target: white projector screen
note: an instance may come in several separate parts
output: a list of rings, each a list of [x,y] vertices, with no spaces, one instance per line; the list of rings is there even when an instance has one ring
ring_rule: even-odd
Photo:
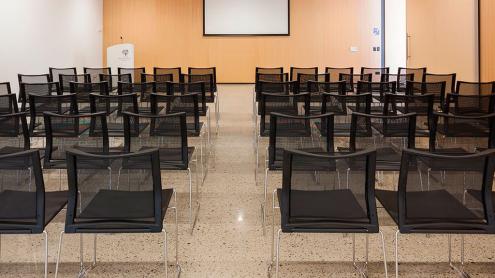
[[[239,36],[246,35],[284,35],[286,36],[290,34],[290,0],[203,0],[203,35],[208,36],[224,36],[235,35]]]

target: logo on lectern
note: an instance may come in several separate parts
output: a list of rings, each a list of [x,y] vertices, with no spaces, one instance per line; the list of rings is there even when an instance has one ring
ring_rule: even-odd
[[[125,56],[127,56],[129,52],[129,50],[128,49],[124,49],[123,51],[122,49],[122,54]]]

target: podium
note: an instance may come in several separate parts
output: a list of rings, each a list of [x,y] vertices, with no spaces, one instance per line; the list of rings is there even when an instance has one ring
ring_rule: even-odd
[[[134,44],[117,44],[107,48],[107,67],[110,67],[112,71],[112,74],[118,74],[118,67],[127,68],[134,68]]]

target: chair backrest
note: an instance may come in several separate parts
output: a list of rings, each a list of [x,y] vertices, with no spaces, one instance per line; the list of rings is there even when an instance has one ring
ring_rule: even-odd
[[[370,93],[376,95],[382,103],[384,100],[385,94],[396,94],[396,88],[397,86],[395,81],[389,82],[374,82],[358,81],[357,84],[356,94]]]
[[[162,201],[162,195],[161,178],[159,164],[159,153],[156,148],[135,153],[115,155],[97,155],[83,152],[78,150],[70,149],[67,153],[67,161],[68,183],[69,189],[67,211],[65,225],[65,232],[71,233],[89,231],[98,231],[111,232],[113,225],[115,231],[138,232],[161,232],[163,228]],[[111,179],[108,168],[113,162],[123,166],[119,179]],[[132,167],[138,164],[142,167]]]
[[[105,113],[83,114],[72,115],[66,114],[57,114],[49,112],[44,112],[44,119],[46,134],[46,145],[44,157],[44,168],[50,168],[56,165],[60,166],[59,163],[65,163],[66,156],[65,152],[70,148],[79,148],[88,150],[92,153],[108,154],[109,150],[109,142],[106,115]],[[90,132],[90,125],[92,121],[98,121],[101,128],[100,132],[96,133]]]
[[[77,75],[77,70],[75,67],[63,68],[56,68],[50,67],[49,69],[50,81],[53,82],[59,82],[59,75],[63,74],[66,75]]]
[[[384,109],[383,111],[384,115],[394,115],[414,113],[417,115],[416,122],[417,120],[417,131],[420,130],[431,129],[431,124],[433,115],[434,107],[434,95],[430,94],[418,95],[406,95],[390,94],[386,94],[384,100]]]
[[[191,75],[209,75],[209,74],[213,75],[213,87],[212,85],[213,92],[216,92],[217,90],[217,78],[216,67],[206,67],[202,68],[198,67],[189,67],[188,70],[188,74]]]
[[[29,130],[31,136],[44,136],[46,131],[46,123],[43,122],[43,116],[45,112],[50,112],[58,114],[66,114],[73,115],[78,114],[77,97],[75,94],[68,94],[66,95],[39,95],[31,95],[29,98],[29,107],[30,119]]]
[[[201,82],[181,83],[172,83],[168,82],[167,84],[167,91],[166,89],[168,95],[180,95],[193,94],[197,94],[199,111],[202,116],[206,115],[207,107],[207,95],[206,82]]]
[[[174,114],[184,112],[186,113],[186,122],[189,133],[196,136],[200,134],[201,129],[200,122],[199,95],[196,93],[191,93],[189,94],[173,95],[153,94],[150,96],[151,106],[151,113],[154,115],[170,114]]]
[[[365,67],[361,67],[361,73],[362,75],[366,74],[370,74],[372,75],[372,79],[371,82],[380,82],[382,79],[382,75],[385,74],[389,74],[390,72],[390,68],[388,67],[379,67],[375,68]]]
[[[158,148],[160,151],[160,160],[161,164],[173,164],[179,166],[184,169],[187,169],[189,163],[188,158],[187,126],[186,119],[186,112],[172,114],[150,115],[146,115],[124,112],[124,128],[125,132],[124,141],[124,148],[126,152],[135,152],[149,148]],[[141,132],[135,132],[140,130],[139,125],[146,125],[146,129]]]
[[[298,86],[297,89],[297,93],[308,92],[309,92],[309,87],[308,82],[310,81],[325,82],[330,82],[330,75],[326,73],[322,74],[313,74],[299,73],[297,76],[297,82]]]
[[[21,83],[49,83],[50,81],[50,75],[48,74],[28,75],[24,74],[18,74],[18,78],[19,86],[20,88]]]
[[[13,150],[26,150],[30,149],[30,140],[28,127],[26,118],[27,114],[26,112],[15,113],[5,114],[0,114],[0,154],[4,154],[9,153]]]
[[[330,75],[330,81],[333,82],[341,81],[340,76],[340,74],[344,74],[353,75],[354,73],[354,68],[352,67],[344,67],[340,68],[334,67],[326,67],[324,72]]]
[[[319,93],[334,93],[342,95],[345,95],[345,85],[346,87],[345,81],[329,82],[312,81],[308,81],[308,90],[312,97],[314,96],[312,95],[318,95],[319,97]]]
[[[120,75],[125,74],[130,74],[131,76],[131,82],[129,83],[140,83],[142,79],[141,75],[144,74],[145,74],[145,67],[131,68],[120,68],[119,66],[118,70],[118,74]]]
[[[213,74],[190,74],[186,75],[183,75],[183,82],[185,83],[189,83],[190,85],[188,85],[191,89],[196,88],[198,89],[197,93],[202,93],[202,86],[204,86],[205,94],[205,100],[208,102],[214,102],[216,87]],[[202,85],[196,83],[199,83],[204,83],[204,85]],[[195,82],[197,85],[191,85],[194,84]],[[195,91],[190,91],[193,92]]]
[[[398,186],[398,225],[401,233],[479,233],[494,232],[494,212],[492,204],[492,187],[495,165],[495,151],[491,150],[469,155],[452,155],[438,154],[407,149],[403,151]]]
[[[141,78],[141,82],[164,82],[173,82],[173,74],[141,74],[142,80]]]
[[[268,165],[271,170],[281,169],[283,158],[283,151],[288,149],[297,150],[313,153],[326,154],[334,152],[333,129],[334,118],[332,113],[322,115],[308,116],[294,116],[277,113],[270,113],[270,128],[268,152]]]
[[[183,82],[181,79],[182,72],[181,71],[181,67],[165,68],[158,67],[154,67],[153,74],[157,75],[168,74],[172,74],[173,78],[172,77],[172,81],[177,83],[182,82]]]
[[[425,82],[432,83],[445,82],[446,84],[445,89],[447,94],[448,93],[455,93],[456,91],[456,73],[446,74],[440,74],[426,73],[425,78]]]
[[[29,150],[25,151],[0,155],[0,175],[3,177],[0,189],[0,196],[2,205],[0,207],[0,233],[27,233],[38,234],[43,232],[45,225],[45,190],[39,152],[38,150]]]
[[[298,75],[299,74],[318,74],[318,67],[290,67],[290,81],[297,81]]]
[[[473,153],[479,149],[490,148],[495,148],[495,114],[476,116],[457,115],[434,112],[433,116],[432,127],[430,131],[430,136],[429,149],[431,152],[454,153]]]
[[[448,113],[452,113],[458,115],[483,115],[493,113],[495,112],[495,93],[491,94],[483,95],[469,95],[451,94],[447,94],[446,100],[446,104],[442,112]]]
[[[288,73],[256,73],[255,84],[255,91],[258,93],[260,90],[259,85],[260,87],[260,82],[287,82],[289,78]]]
[[[15,94],[0,94],[0,115],[5,114],[10,114],[19,112],[17,100],[17,98]]]
[[[260,108],[260,134],[265,135],[270,130],[270,113],[276,112],[288,115],[297,116],[309,116],[310,112],[310,97],[309,93],[304,93],[293,95],[261,93]]]
[[[138,113],[139,108],[138,105],[138,95],[134,93],[130,94],[114,95],[107,95],[97,94],[91,93],[89,97],[90,99],[90,105],[91,113],[95,113],[104,112],[108,116],[112,115],[115,111],[117,116],[121,116],[123,112],[127,112]]]
[[[60,74],[59,77],[60,89],[61,87],[62,92],[69,92],[70,90],[70,82],[86,83],[90,83],[91,82],[91,78],[89,74],[70,75],[68,74]]]
[[[367,114],[371,113],[372,94],[369,93],[353,95],[346,95],[331,93],[322,93],[322,114],[333,113],[337,116],[345,116],[349,114],[350,109],[353,111]]]
[[[120,82],[131,83],[132,79],[132,75],[130,74],[119,74],[115,75],[107,74],[100,74],[99,77],[100,82],[108,82],[109,90],[111,92],[116,91],[118,87],[118,82]]]
[[[406,95],[411,95],[433,94],[434,98],[435,104],[439,105],[440,108],[445,105],[446,84],[445,80],[441,82],[407,82],[406,87]]]
[[[405,92],[406,90],[407,82],[410,81],[414,81],[414,76],[416,76],[412,73],[408,73],[404,74],[383,74],[382,77],[382,81],[380,82],[396,82],[397,86],[397,92]]]
[[[284,151],[281,203],[281,227],[284,232],[302,232],[306,231],[321,232],[365,232],[374,233],[378,232],[379,228],[375,196],[375,183],[376,155],[375,151],[371,150],[349,154],[329,155],[317,155],[294,150]],[[342,177],[341,169],[348,169],[346,182]]]
[[[27,104],[31,95],[47,96],[54,95],[58,95],[62,94],[59,87],[59,83],[55,82],[51,82],[47,83],[20,83],[19,101],[21,102],[21,111],[25,111]]]
[[[70,82],[70,93],[76,95],[78,105],[82,103],[90,103],[89,97],[91,93],[102,95],[109,95],[109,89],[108,82],[104,82],[84,83],[74,82]]]
[[[370,73],[364,74],[354,74],[340,73],[339,76],[339,80],[341,81],[345,81],[346,83],[346,91],[349,92],[353,92],[355,88],[355,84],[359,81],[370,82],[372,82],[374,76]]]
[[[0,82],[0,95],[9,94],[11,94],[11,89],[10,82]]]
[[[255,73],[257,74],[255,75],[262,74],[283,74],[284,68],[282,67],[256,67]]]
[[[134,83],[118,82],[118,87],[117,92],[119,95],[130,94],[136,93],[139,97],[139,101],[142,102],[148,102],[149,100],[149,95],[157,92],[156,87],[156,83],[154,82]]]
[[[380,115],[366,114],[353,112],[352,115],[350,135],[349,146],[349,150],[353,152],[369,148],[374,148],[378,149],[385,148],[391,148],[396,150],[400,150],[405,147],[410,148],[415,148],[416,114],[414,113],[395,115]]]
[[[456,94],[463,95],[473,95],[477,96],[484,95],[489,95],[495,93],[495,81],[489,82],[472,82],[458,81],[457,84],[456,90]]]
[[[297,92],[298,82],[296,81],[281,82],[265,81],[259,81],[258,84],[257,82],[258,86],[256,93],[256,101],[260,101],[261,95],[261,93],[280,94],[289,95],[287,94],[295,93]]]
[[[412,80],[409,81],[425,82],[425,80],[427,69],[426,67],[418,68],[409,68],[399,67],[398,70],[398,76],[403,76],[412,74],[413,76]]]
[[[100,74],[109,75],[111,75],[112,74],[111,69],[110,67],[94,68],[86,67],[83,68],[84,74],[89,74],[90,76],[90,82],[94,83],[95,82],[100,82]]]

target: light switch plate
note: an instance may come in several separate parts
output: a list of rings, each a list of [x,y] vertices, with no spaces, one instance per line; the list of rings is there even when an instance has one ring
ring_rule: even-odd
[[[350,49],[351,52],[359,52],[359,48],[355,46],[351,46]]]

